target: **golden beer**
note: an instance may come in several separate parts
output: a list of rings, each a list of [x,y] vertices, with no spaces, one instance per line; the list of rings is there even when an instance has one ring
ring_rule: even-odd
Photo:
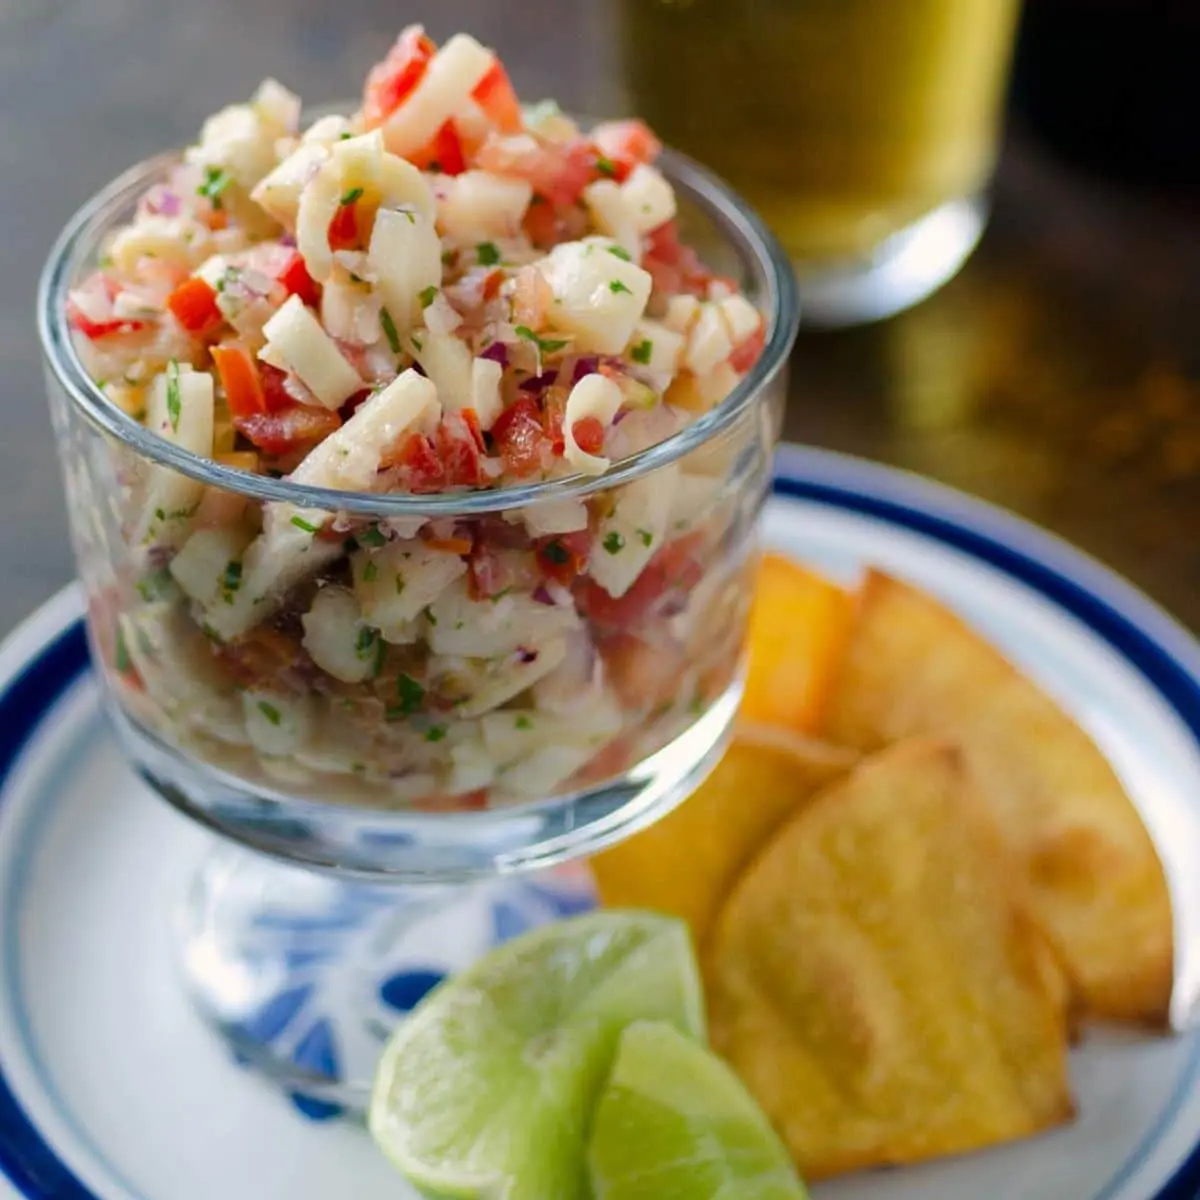
[[[663,138],[712,167],[748,196],[801,267],[862,259],[886,239],[952,199],[973,196],[985,185],[994,165],[1001,109],[1019,0],[622,0],[621,46],[632,106]]]

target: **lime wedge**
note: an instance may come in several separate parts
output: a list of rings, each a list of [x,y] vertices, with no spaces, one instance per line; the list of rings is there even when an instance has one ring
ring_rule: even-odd
[[[620,1039],[613,1071],[594,1112],[589,1159],[594,1200],[802,1200],[809,1195],[795,1172],[787,1152],[760,1109],[724,1061],[666,1023],[650,1021],[631,1024]]]
[[[403,1174],[424,1194],[439,1197],[503,1197],[507,1200],[574,1200],[587,1196],[586,1134],[595,1100],[606,1079],[622,1028],[640,1017],[664,1021],[695,1037],[704,1037],[703,998],[687,927],[677,920],[648,913],[605,911],[542,927],[504,945],[432,992],[392,1037],[378,1067],[369,1114],[371,1135]]]

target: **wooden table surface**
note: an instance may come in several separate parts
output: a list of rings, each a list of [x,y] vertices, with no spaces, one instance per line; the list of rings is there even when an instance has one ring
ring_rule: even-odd
[[[957,279],[924,305],[891,321],[853,331],[802,335],[794,361],[787,437],[916,470],[1011,508],[1075,542],[1129,577],[1200,632],[1200,214],[1175,203],[1074,175],[1015,134],[1001,166],[992,224],[980,250]],[[388,43],[406,12],[371,0],[212,0],[203,6],[171,0],[0,0],[0,402],[3,406],[0,464],[1,633],[71,577],[71,563],[32,313],[37,274],[52,238],[73,209],[118,170],[157,149],[188,140],[208,112],[249,92],[269,72],[314,101],[343,97]],[[502,51],[525,95],[552,94],[585,111],[614,111],[621,103],[609,25],[612,5],[593,0],[558,6],[550,0],[439,0],[427,22],[437,38],[464,27]]]

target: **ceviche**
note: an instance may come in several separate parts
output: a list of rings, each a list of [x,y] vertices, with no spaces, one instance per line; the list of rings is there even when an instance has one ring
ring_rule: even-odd
[[[67,315],[81,361],[112,403],[179,448],[238,470],[349,493],[344,511],[259,501],[139,459],[122,466],[115,503],[131,567],[93,600],[93,627],[125,712],[169,741],[239,774],[318,796],[400,807],[475,808],[554,796],[615,775],[668,741],[733,684],[744,624],[747,503],[728,483],[730,454],[703,453],[581,498],[548,498],[479,516],[355,516],[354,494],[467,492],[607,471],[612,464],[672,436],[729,395],[763,350],[765,321],[732,279],[713,274],[678,236],[675,191],[654,162],[662,147],[641,121],[616,121],[584,130],[550,103],[522,107],[496,54],[462,34],[438,47],[414,25],[368,75],[360,109],[302,126],[300,99],[274,81],[207,120],[196,143],[140,199],[132,219],[108,238],[102,258],[70,293]]]

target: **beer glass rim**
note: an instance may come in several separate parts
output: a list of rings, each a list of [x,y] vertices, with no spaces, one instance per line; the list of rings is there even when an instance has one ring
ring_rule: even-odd
[[[68,292],[101,240],[127,213],[130,203],[181,159],[179,150],[160,153],[128,169],[93,196],[70,219],[52,247],[38,284],[37,312],[39,336],[50,371],[72,403],[91,424],[149,460],[211,486],[259,500],[382,518],[484,515],[542,503],[576,499],[637,479],[686,456],[734,425],[759,398],[786,361],[796,336],[799,318],[796,282],[788,257],[759,216],[721,179],[682,153],[665,148],[658,163],[673,186],[706,214],[729,244],[753,263],[765,281],[768,334],[761,357],[724,400],[681,430],[653,446],[617,462],[601,476],[574,475],[487,490],[415,495],[335,490],[249,473],[221,464],[169,442],[115,405],[86,371],[76,351],[66,314]]]

